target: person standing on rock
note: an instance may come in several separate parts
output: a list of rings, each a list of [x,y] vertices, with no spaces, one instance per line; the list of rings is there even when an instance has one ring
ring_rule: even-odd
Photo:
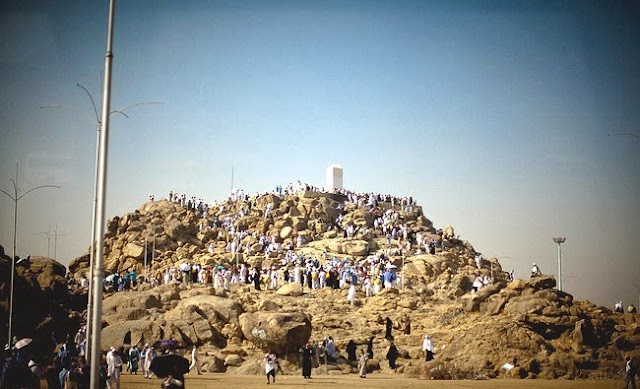
[[[311,379],[312,360],[315,354],[315,353],[311,344],[307,343],[306,347],[299,350],[302,355],[302,374],[305,379]]]
[[[354,307],[355,306],[356,290],[355,284],[351,283],[348,292],[347,299],[351,306],[352,307]]]
[[[534,262],[532,266],[531,277],[531,278],[536,277],[542,275],[541,271],[537,264]]]
[[[634,358],[628,355],[625,367],[625,389],[629,389],[629,383],[632,389],[636,389],[635,378],[637,371],[637,367]]]
[[[431,339],[428,334],[425,334],[423,342],[422,349],[425,353],[425,360],[428,362],[434,359],[433,348],[433,343]]]
[[[364,349],[361,349],[361,354],[359,360],[359,377],[362,378],[366,378],[367,366],[367,362],[368,358],[367,353]]]
[[[411,332],[411,322],[409,314],[406,314],[404,320],[404,328],[403,326],[404,335],[408,336]]]
[[[267,379],[267,384],[270,384],[270,377],[274,378],[273,379],[274,385],[276,381],[276,373],[278,365],[277,357],[275,353],[270,349],[265,357],[265,371]]]
[[[367,357],[370,359],[372,359],[374,354],[373,351],[373,344],[374,336],[372,336],[368,339],[367,344]]]
[[[252,268],[251,272],[251,280],[253,281],[255,290],[259,291],[261,290],[260,283],[261,282],[260,273],[256,268]]]
[[[390,341],[389,349],[388,350],[386,356],[389,362],[389,367],[395,371],[397,367],[396,365],[396,361],[398,357],[399,353],[398,350],[393,341]]]
[[[391,319],[388,317],[386,317],[385,322],[386,330],[385,335],[385,339],[389,340],[393,340],[392,329],[393,325]]]
[[[353,365],[357,360],[356,349],[356,345],[354,341],[350,339],[346,347],[346,351],[348,356],[347,360],[348,358],[349,363]]]
[[[192,360],[189,370],[190,372],[195,366],[196,373],[201,376],[200,364],[198,356],[198,352],[197,347],[194,343],[192,350],[191,358]]]

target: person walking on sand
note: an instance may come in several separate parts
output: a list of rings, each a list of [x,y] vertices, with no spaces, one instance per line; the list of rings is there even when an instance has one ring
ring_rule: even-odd
[[[365,349],[361,349],[361,354],[359,360],[359,377],[362,378],[366,378],[366,367],[368,358]]]
[[[120,389],[120,381],[121,371],[123,363],[122,359],[114,347],[111,347],[109,351],[106,356],[107,368],[107,375],[109,378],[107,383],[107,387],[111,389]]]
[[[152,346],[150,346],[147,351],[145,360],[143,368],[145,378],[151,379],[153,374],[153,373],[150,369],[151,364],[153,360],[157,355],[156,351],[155,350]]]
[[[275,353],[270,349],[269,350],[265,357],[265,371],[267,380],[267,384],[270,384],[270,377],[274,378],[273,379],[273,383],[276,384],[276,373],[278,365],[277,357]]]
[[[629,389],[629,383],[632,389],[636,389],[635,378],[637,371],[637,367],[634,358],[628,355],[625,367],[625,389]]]
[[[136,344],[135,343],[129,351],[129,355],[128,368],[129,372],[137,375],[137,371],[139,367],[140,354]]]
[[[315,353],[311,344],[307,343],[306,347],[300,349],[300,353],[302,353],[302,374],[305,379],[311,379],[312,360]]]

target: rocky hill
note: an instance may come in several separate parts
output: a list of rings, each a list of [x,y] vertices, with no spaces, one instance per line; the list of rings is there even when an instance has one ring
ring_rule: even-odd
[[[550,275],[509,282],[496,259],[483,259],[478,269],[475,250],[469,243],[456,238],[450,225],[437,231],[418,205],[400,198],[392,203],[383,198],[369,203],[339,194],[305,192],[294,195],[265,195],[217,204],[203,211],[168,201],[147,202],[134,212],[109,220],[105,243],[105,268],[108,274],[135,270],[140,275],[161,276],[170,268],[186,263],[231,269],[239,261],[260,269],[279,267],[289,248],[300,256],[317,259],[322,265],[336,257],[355,264],[382,257],[390,266],[396,266],[403,279],[397,287],[385,288],[370,298],[359,288],[354,306],[347,301],[347,287],[312,289],[297,284],[280,284],[277,290],[255,290],[252,285],[233,284],[228,288],[197,284],[141,285],[133,290],[106,294],[103,309],[103,349],[129,342],[151,342],[172,337],[184,347],[197,343],[203,353],[203,370],[257,374],[263,371],[260,365],[265,348],[273,348],[285,361],[284,370],[297,369],[298,349],[308,341],[333,336],[343,357],[323,368],[336,375],[355,371],[344,359],[347,341],[353,339],[360,349],[374,335],[374,355],[369,367],[390,373],[386,360],[385,317],[389,317],[395,325],[395,342],[400,351],[398,373],[419,377],[504,377],[585,378],[620,377],[623,357],[640,346],[640,315],[614,313],[585,301],[575,301],[571,295],[555,289],[555,281]],[[436,344],[436,359],[425,364],[421,347],[423,336],[428,333]],[[68,267],[77,279],[88,270],[88,254],[74,260]],[[148,270],[144,269],[144,239],[155,237],[155,251]],[[472,293],[472,281],[477,276],[493,276],[493,283]],[[403,232],[388,236],[378,221],[382,218]],[[234,236],[240,236],[241,254],[228,251]],[[419,242],[433,242],[429,253],[418,252]],[[405,336],[400,329],[408,316],[412,332]],[[267,249],[263,236],[271,237],[275,250]],[[509,370],[502,368],[507,363],[515,366]]]

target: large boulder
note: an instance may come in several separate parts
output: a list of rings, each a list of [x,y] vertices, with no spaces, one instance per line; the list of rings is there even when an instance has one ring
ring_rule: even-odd
[[[291,282],[293,283],[288,283],[279,288],[276,293],[283,296],[300,296],[303,294],[303,290],[302,285],[298,282]]]
[[[178,311],[185,311],[192,307],[196,309],[211,322],[221,322],[225,324],[229,323],[238,324],[239,317],[243,312],[243,308],[237,301],[230,299],[213,295],[198,295],[181,300],[174,309]]]
[[[242,332],[245,338],[261,349],[271,349],[278,354],[285,355],[297,351],[300,347],[304,346],[311,336],[311,322],[308,316],[301,312],[282,313],[266,312],[257,312],[253,313],[243,313],[239,319]]]
[[[531,295],[521,296],[511,298],[506,304],[504,308],[504,312],[508,313],[531,314],[541,314],[544,308],[545,308],[554,304],[548,300],[538,297]]]
[[[116,324],[110,325],[102,330],[101,339],[101,350],[107,350],[111,347],[117,348],[126,344],[147,343],[152,343],[163,338],[163,331],[159,324],[150,320],[141,319],[139,320],[132,320]]]
[[[127,243],[124,247],[122,251],[125,256],[133,258],[138,259],[142,258],[144,254],[144,247],[138,245],[134,243]]]
[[[344,253],[349,255],[356,256],[364,256],[368,254],[369,250],[369,245],[367,241],[361,240],[349,240],[345,241],[343,245],[344,249],[343,248]]]
[[[536,276],[531,278],[530,283],[532,287],[536,290],[547,289],[553,289],[556,285],[556,281],[554,277],[549,275],[542,275]]]

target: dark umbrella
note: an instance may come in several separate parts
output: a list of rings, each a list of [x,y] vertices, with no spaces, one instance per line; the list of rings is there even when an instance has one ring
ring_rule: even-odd
[[[165,355],[159,356],[153,359],[149,368],[158,378],[164,378],[170,375],[175,377],[185,375],[189,370],[189,361],[181,356],[174,354]]]
[[[174,350],[177,348],[178,344],[178,343],[176,340],[172,339],[167,339],[169,340],[165,340],[161,341],[160,346],[165,349],[168,350]]]

